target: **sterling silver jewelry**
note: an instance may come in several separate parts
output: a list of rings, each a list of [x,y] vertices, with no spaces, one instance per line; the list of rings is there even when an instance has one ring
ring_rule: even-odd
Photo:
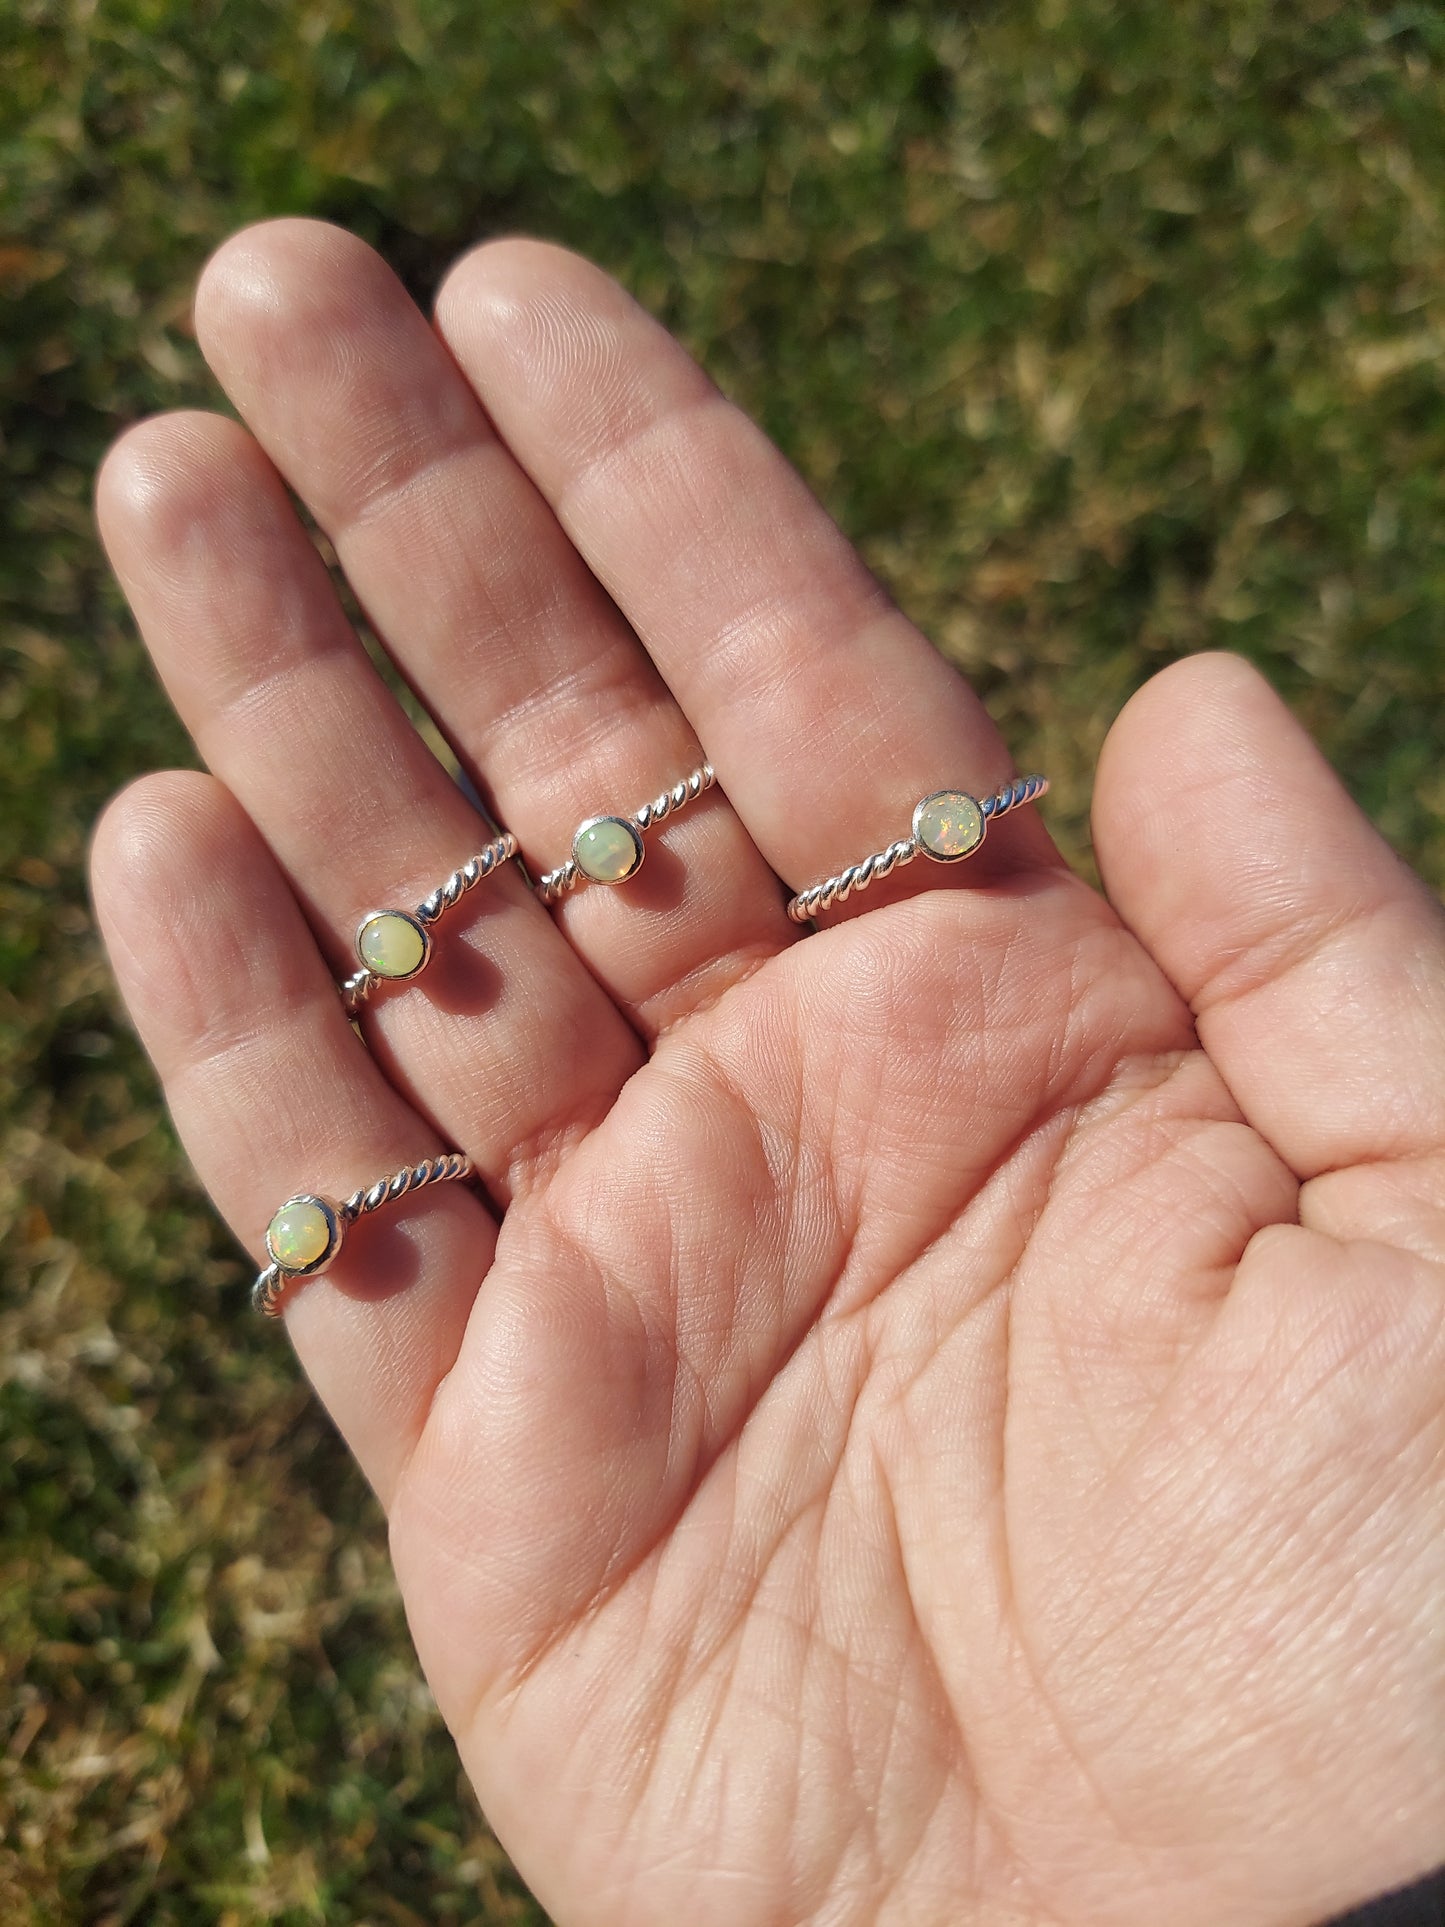
[[[936,862],[955,863],[973,855],[983,843],[990,821],[1042,795],[1049,787],[1048,779],[1038,774],[1015,779],[981,800],[959,790],[938,791],[921,798],[913,813],[911,834],[854,865],[796,894],[786,906],[791,920],[802,923],[907,864],[921,854]]]
[[[357,1219],[410,1192],[435,1183],[469,1178],[473,1168],[469,1158],[456,1152],[425,1159],[352,1194],[339,1204],[316,1194],[299,1193],[286,1201],[272,1217],[264,1237],[271,1262],[257,1277],[252,1288],[252,1307],[268,1317],[280,1317],[284,1290],[294,1280],[318,1275],[331,1265],[341,1248],[347,1230]]]
[[[571,857],[563,864],[541,876],[536,893],[542,902],[551,905],[583,881],[613,885],[635,876],[645,857],[643,832],[692,801],[715,784],[715,773],[710,764],[704,764],[630,816],[593,816],[582,823],[574,834]]]
[[[432,948],[431,926],[470,889],[518,852],[517,839],[509,832],[503,832],[455,871],[411,913],[393,909],[368,911],[360,922],[355,935],[355,950],[362,968],[339,987],[346,1014],[352,1017],[380,982],[410,980],[428,964]]]

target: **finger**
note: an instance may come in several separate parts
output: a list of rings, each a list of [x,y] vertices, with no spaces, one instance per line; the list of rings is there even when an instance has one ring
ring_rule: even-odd
[[[597,576],[628,617],[704,742],[740,815],[772,865],[796,890],[908,833],[912,809],[923,794],[956,786],[982,796],[1010,773],[1010,759],[978,700],[890,602],[798,477],[756,427],[718,393],[684,351],[609,278],[580,258],[541,243],[511,241],[483,246],[455,268],[438,298],[438,324],[497,426]],[[916,864],[890,887],[910,891],[945,881],[979,882],[1015,864],[1051,861],[1049,839],[1030,811],[999,826],[974,864]]]
[[[358,921],[370,908],[414,907],[493,834],[417,735],[367,659],[341,610],[328,575],[264,455],[239,425],[201,414],[151,420],[125,436],[105,463],[97,493],[101,533],[158,669],[201,754],[258,826],[305,906],[338,978],[356,967],[350,948]],[[433,960],[414,982],[379,990],[366,1007],[366,1031],[389,1073],[446,1142],[470,1153],[499,1200],[526,1188],[560,1143],[598,1120],[639,1060],[638,1042],[508,864],[464,897],[437,928]]]
[[[1148,683],[1119,716],[1101,758],[1094,808],[1094,842],[1111,900],[1192,1007],[1200,1035],[1245,1115],[1303,1180],[1317,1180],[1301,1201],[1306,1222],[1345,1231],[1378,1227],[1413,1196],[1425,1208],[1445,1194],[1440,1159],[1445,1143],[1445,915],[1368,823],[1299,725],[1259,675],[1237,658],[1205,654],[1172,666]],[[1368,1187],[1346,1176],[1353,1167],[1369,1167]]]
[[[453,361],[389,269],[356,238],[315,222],[281,221],[247,231],[224,246],[206,269],[197,298],[197,331],[211,366],[273,460],[314,511],[387,646],[539,870],[563,863],[579,821],[594,814],[630,814],[705,760],[698,738],[629,630],[496,435]],[[746,964],[792,940],[776,883],[721,795],[710,794],[648,837],[647,867],[627,891],[581,890],[558,913],[587,963],[645,1033],[653,1033],[718,992]]]
[[[217,1207],[258,1264],[265,1263],[264,1229],[279,1203],[301,1190],[337,1199],[446,1147],[387,1081],[346,1022],[326,968],[276,865],[244,813],[220,784],[202,773],[176,772],[143,778],[113,801],[95,832],[91,872],[97,913],[123,997],[158,1071],[185,1147]],[[330,1272],[292,1288],[286,1320],[305,1368],[385,1504],[425,1421],[436,1386],[452,1365],[495,1239],[494,1224],[477,1197],[461,1184],[444,1184],[399,1201],[354,1228]]]

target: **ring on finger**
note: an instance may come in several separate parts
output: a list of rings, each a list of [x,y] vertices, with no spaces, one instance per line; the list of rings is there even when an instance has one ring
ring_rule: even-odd
[[[419,974],[429,961],[432,950],[432,926],[459,898],[517,853],[517,839],[509,832],[501,832],[484,848],[456,870],[412,912],[390,909],[368,911],[357,927],[354,947],[362,968],[339,987],[346,1014],[351,1017],[381,982],[409,980]]]
[[[990,821],[1041,796],[1049,787],[1048,779],[1038,774],[1014,779],[981,800],[962,790],[939,790],[920,799],[913,812],[911,833],[859,862],[794,895],[786,908],[792,921],[803,923],[922,855],[935,862],[954,863],[973,855],[983,843]]]
[[[560,866],[542,875],[537,884],[537,894],[543,903],[551,904],[585,881],[613,886],[635,875],[645,858],[644,832],[712,787],[716,779],[712,766],[705,763],[628,817],[607,815],[588,818],[578,828],[573,839],[571,856]]]
[[[264,1237],[271,1263],[257,1276],[252,1288],[252,1307],[269,1317],[280,1317],[286,1288],[296,1280],[321,1274],[335,1261],[350,1225],[387,1203],[434,1183],[467,1179],[472,1173],[471,1160],[455,1151],[419,1161],[354,1192],[339,1204],[318,1194],[298,1193],[286,1201],[271,1218]]]

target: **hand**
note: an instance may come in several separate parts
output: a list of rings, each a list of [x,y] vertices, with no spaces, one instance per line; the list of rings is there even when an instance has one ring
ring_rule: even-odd
[[[784,896],[904,833],[916,798],[947,784],[988,791],[1011,766],[980,705],[885,598],[780,456],[601,272],[546,245],[500,242],[466,257],[444,287],[434,334],[375,255],[341,232],[285,221],[234,238],[205,271],[196,312],[203,349],[247,426],[192,413],[141,424],[112,453],[99,486],[102,532],[159,669],[211,772],[149,776],[114,802],[95,839],[95,894],[116,970],[199,1173],[252,1252],[276,1203],[299,1188],[339,1194],[446,1145],[471,1154],[487,1198],[445,1185],[367,1221],[330,1274],[292,1290],[287,1323],[306,1368],[382,1499],[419,1656],[489,1816],[544,1904],[566,1923],[1306,1923],[1427,1869],[1445,1845],[1445,925],[1262,681],[1232,658],[1195,658],[1157,676],[1118,719],[1099,768],[1093,825],[1108,903],[1062,868],[1032,808],[1007,818],[956,871],[919,861],[801,935]],[[334,994],[361,911],[416,902],[488,834],[356,642],[284,485],[310,505],[388,650],[537,869],[560,861],[584,815],[636,806],[708,756],[721,786],[654,834],[639,878],[542,909],[510,869],[452,913],[425,977],[374,999],[357,1040]]]

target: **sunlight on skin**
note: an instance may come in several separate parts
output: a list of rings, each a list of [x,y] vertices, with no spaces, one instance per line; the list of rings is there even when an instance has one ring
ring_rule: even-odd
[[[117,801],[96,836],[95,894],[118,974],[202,1178],[248,1245],[301,1182],[333,1193],[449,1142],[473,1156],[490,1200],[417,1201],[384,1257],[354,1241],[287,1319],[306,1366],[383,1498],[417,1650],[491,1820],[543,1902],[562,1923],[1308,1923],[1427,1869],[1445,1844],[1445,931],[1438,907],[1377,839],[1283,707],[1242,663],[1203,657],[1163,672],[1119,718],[1099,770],[1094,833],[1109,904],[1062,871],[1032,810],[999,825],[967,864],[912,866],[799,940],[781,912],[787,894],[859,855],[946,782],[986,791],[1008,762],[979,704],[879,593],[793,473],[623,292],[575,256],[524,241],[480,249],[447,282],[434,335],[375,256],[334,229],[284,221],[238,236],[206,271],[197,330],[249,433],[193,416],[144,425],[114,451],[99,489],[102,532],[159,668],[216,777],[151,778]],[[384,639],[528,852],[554,862],[579,820],[653,791],[708,753],[720,788],[650,838],[647,870],[619,889],[581,891],[552,919],[513,880],[448,945],[475,946],[479,989],[444,1003],[427,976],[366,1013],[363,1051],[329,987],[366,902],[411,900],[467,852],[478,828],[367,667],[271,467],[311,505]],[[393,780],[335,809],[341,768],[303,754],[317,701]]]

